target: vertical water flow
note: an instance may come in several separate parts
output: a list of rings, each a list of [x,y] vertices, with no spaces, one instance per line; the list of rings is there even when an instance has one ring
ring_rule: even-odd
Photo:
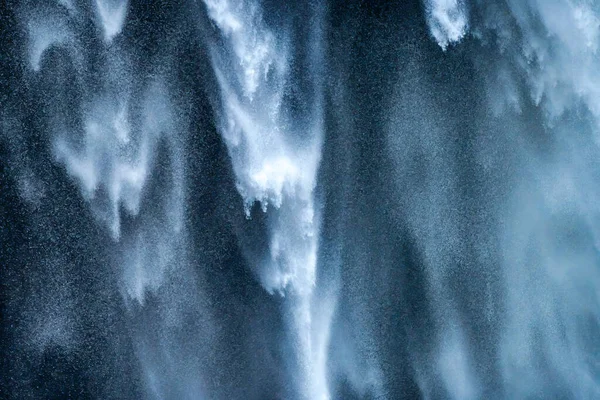
[[[460,305],[460,294],[456,294],[454,279],[457,274],[467,272],[464,261],[469,253],[468,239],[462,239],[460,206],[461,202],[458,174],[459,167],[454,155],[454,142],[456,137],[452,131],[452,121],[439,110],[443,107],[434,95],[435,84],[424,71],[424,65],[418,60],[407,62],[403,77],[399,82],[389,108],[390,122],[385,128],[388,153],[393,161],[393,181],[397,188],[397,198],[404,217],[395,222],[397,226],[402,226],[416,238],[414,246],[420,256],[419,264],[423,269],[423,276],[427,283],[420,295],[428,299],[429,307],[428,314],[422,318],[429,318],[427,346],[415,346],[412,362],[419,388],[424,398],[439,398],[464,400],[480,398],[478,384],[480,371],[474,367],[474,358],[470,352],[467,329],[469,322],[462,312]],[[418,168],[422,170],[419,175],[412,172]]]
[[[48,132],[55,157],[77,184],[97,219],[106,225],[115,241],[123,241],[123,291],[126,296],[143,303],[145,290],[159,287],[166,268],[172,257],[182,226],[183,198],[182,194],[183,170],[181,148],[167,88],[160,74],[155,74],[155,78],[146,80],[138,76],[121,37],[128,9],[128,0],[95,0],[91,12],[70,2],[48,5],[21,11],[28,31],[30,67],[34,74],[33,79],[47,79],[56,83],[43,95],[54,94],[54,100],[46,109]],[[144,189],[149,180],[157,148],[162,143],[169,154],[171,179],[166,194],[165,209],[144,220],[130,237],[122,237],[122,211],[134,217],[140,212]],[[53,48],[62,58],[63,71],[55,68],[55,62],[43,68],[45,57]],[[88,37],[88,20],[95,21],[101,37]]]
[[[315,104],[307,110],[309,123],[301,123],[295,119],[288,99],[290,86],[295,84],[291,70],[288,38],[283,34],[271,30],[264,22],[259,4],[252,1],[240,0],[204,0],[208,14],[218,28],[222,42],[211,47],[212,63],[220,89],[219,130],[227,146],[237,181],[237,188],[243,199],[247,217],[251,218],[251,210],[255,202],[259,202],[268,219],[269,251],[261,260],[256,260],[258,276],[266,291],[286,296],[289,337],[294,348],[292,368],[297,370],[297,396],[308,399],[329,399],[323,368],[314,368],[318,357],[322,365],[324,354],[316,355],[313,319],[311,305],[316,276],[318,236],[318,218],[315,207],[314,191],[317,170],[320,158],[321,134],[320,96],[304,99]],[[316,84],[317,79],[313,76],[310,91],[319,90]],[[320,46],[319,42],[310,44],[316,47]]]
[[[599,330],[600,282],[597,277],[600,232],[598,228],[600,209],[597,204],[600,151],[598,144],[600,121],[600,73],[598,68],[600,41],[600,7],[592,2],[560,0],[510,0],[503,4],[475,1],[469,5],[476,9],[479,17],[470,28],[473,33],[470,45],[477,50],[473,56],[488,83],[488,96],[502,135],[514,139],[511,162],[500,160],[508,165],[511,182],[507,201],[497,205],[503,225],[497,226],[502,270],[503,315],[496,346],[503,389],[506,396],[516,398],[535,396],[575,398],[597,398],[600,394],[597,337]],[[427,20],[432,34],[442,49],[465,36],[465,26],[447,6],[445,12]],[[437,9],[454,1],[427,1],[429,9]]]
[[[540,392],[540,388],[549,387],[572,398],[595,398],[600,396],[600,387],[597,381],[600,371],[597,348],[600,318],[600,282],[597,277],[600,242],[598,223],[600,211],[596,200],[600,194],[598,182],[600,153],[599,141],[600,125],[600,53],[600,7],[593,2],[556,0],[547,2],[529,0],[525,1],[507,1],[507,8],[494,8],[481,4],[485,16],[480,32],[485,44],[492,35],[500,38],[498,46],[502,52],[494,75],[500,71],[509,81],[522,83],[521,90],[510,90],[518,85],[511,84],[499,91],[492,87],[495,100],[511,106],[504,109],[527,109],[532,104],[538,109],[544,121],[543,133],[549,145],[543,155],[532,145],[526,155],[528,174],[520,178],[514,194],[514,203],[507,207],[508,222],[502,242],[507,288],[507,320],[500,345],[503,379],[512,384],[511,391],[520,397]],[[540,342],[544,349],[545,368],[537,365]],[[544,370],[550,370],[562,383],[547,378]],[[536,281],[533,289],[525,283]]]

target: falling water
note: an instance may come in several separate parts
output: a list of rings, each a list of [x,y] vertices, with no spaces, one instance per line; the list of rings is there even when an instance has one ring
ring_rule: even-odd
[[[214,0],[172,2],[129,0],[22,0],[0,5],[0,278],[1,352],[0,397],[14,399],[457,399],[600,398],[600,208],[596,205],[600,187],[600,6],[585,0],[414,0],[402,2]]]

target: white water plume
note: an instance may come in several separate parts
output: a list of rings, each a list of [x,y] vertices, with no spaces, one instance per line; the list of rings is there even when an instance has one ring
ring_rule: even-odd
[[[238,189],[243,196],[248,217],[253,202],[260,202],[265,212],[270,204],[277,210],[277,219],[271,227],[270,259],[266,263],[261,279],[267,291],[285,291],[288,286],[294,291],[309,293],[314,284],[317,238],[313,193],[319,159],[320,137],[320,123],[315,124],[312,132],[302,132],[306,139],[301,147],[297,147],[294,135],[301,134],[295,128],[284,124],[282,98],[288,74],[284,47],[264,25],[256,5],[240,1],[206,1],[208,14],[219,27],[226,41],[225,48],[233,53],[228,53],[213,47],[213,64],[220,84],[222,104],[220,130],[227,144],[237,179]]]
[[[53,46],[63,45],[69,50],[61,54],[71,59],[76,76],[71,76],[69,82],[81,92],[81,99],[71,111],[75,117],[67,118],[61,115],[49,115],[50,139],[55,160],[64,165],[66,171],[78,185],[82,194],[97,219],[107,225],[114,240],[120,240],[122,233],[122,212],[135,217],[139,214],[146,187],[151,177],[159,142],[165,145],[170,163],[170,182],[165,194],[169,200],[154,221],[143,224],[133,236],[124,240],[130,248],[122,260],[124,274],[122,279],[125,296],[143,304],[146,290],[156,290],[160,285],[166,270],[173,264],[183,221],[183,165],[177,125],[164,79],[158,74],[136,93],[132,93],[133,82],[138,78],[132,73],[128,55],[120,47],[109,45],[113,38],[121,32],[126,16],[128,1],[96,0],[97,20],[92,16],[87,17],[98,22],[104,33],[104,48],[98,49],[106,57],[95,72],[100,78],[101,84],[91,87],[87,84],[85,77],[91,67],[84,62],[82,43],[72,38],[81,36],[80,30],[85,29],[85,16],[61,12],[49,7],[24,13],[29,35],[30,65],[41,76],[52,72],[40,70],[40,61],[46,51]],[[28,193],[35,180],[30,177],[27,181],[23,180],[23,190]],[[65,5],[71,11],[75,9],[70,3]],[[67,99],[59,95],[59,102]]]
[[[146,291],[154,292],[161,286],[166,274],[182,261],[181,257],[183,243],[182,232],[184,206],[183,205],[183,166],[177,126],[165,85],[159,80],[149,87],[145,95],[142,110],[143,120],[141,124],[142,140],[151,143],[141,147],[144,152],[143,158],[138,157],[138,162],[144,169],[144,178],[152,168],[148,153],[153,154],[157,151],[158,140],[162,139],[166,145],[170,162],[169,179],[170,187],[163,188],[166,202],[159,214],[143,224],[127,244],[128,250],[124,256],[124,274],[125,290],[128,297],[137,300],[140,304],[144,303]],[[130,182],[126,180],[130,175],[120,175],[114,185],[118,187],[121,201],[132,214],[137,214],[144,184],[144,179],[139,180],[140,184],[132,187]]]
[[[594,378],[599,372],[598,364],[590,354],[596,346],[588,330],[600,320],[597,310],[600,283],[595,276],[600,238],[597,223],[600,213],[595,200],[599,193],[597,181],[598,173],[600,121],[600,75],[598,71],[600,36],[600,9],[594,2],[561,0],[541,1],[534,0],[522,1],[513,0],[505,6],[478,2],[483,14],[482,26],[474,27],[475,35],[486,48],[499,52],[490,71],[488,93],[500,120],[512,118],[511,109],[519,113],[540,111],[544,123],[537,133],[547,145],[544,155],[534,146],[533,134],[514,124],[508,124],[507,133],[519,140],[523,147],[517,152],[522,171],[503,210],[505,223],[501,228],[507,311],[499,347],[503,378],[510,397],[537,396],[560,388],[574,398],[596,398],[600,393],[600,388]]]
[[[291,399],[305,400],[358,399],[600,399],[600,146],[600,6],[591,0],[422,0],[422,7],[412,2],[281,2],[269,0],[210,0],[182,2],[111,0],[14,1],[2,6],[0,78],[0,287],[0,351],[9,364],[0,376],[0,393],[10,398]]]
[[[94,106],[86,119],[84,136],[82,148],[78,150],[66,137],[61,135],[55,143],[55,149],[58,160],[65,164],[69,173],[79,181],[84,196],[92,202],[95,198],[97,190],[101,188],[105,190],[111,205],[107,211],[98,210],[102,213],[107,212],[100,217],[107,221],[114,237],[118,237],[120,233],[120,212],[119,208],[122,203],[130,214],[136,214],[139,209],[140,195],[148,173],[149,154],[152,138],[147,136],[142,137],[139,143],[131,143],[126,104],[115,109],[111,103],[100,101]]]
[[[497,6],[481,4],[484,17],[482,26],[477,27],[476,34],[485,44],[496,45],[506,63],[499,66],[499,73],[516,80],[524,78],[532,101],[543,109],[550,125],[565,114],[583,105],[597,125],[596,129],[600,129],[600,73],[596,67],[600,57],[598,51],[600,44],[600,9],[592,2],[582,0],[572,1],[562,0],[540,1],[535,0],[521,1],[509,1],[507,10]],[[514,82],[506,82],[510,90],[503,96],[514,98],[519,96]]]
[[[99,18],[104,32],[104,37],[106,42],[111,42],[115,36],[121,33],[126,18],[128,5],[128,0],[95,0],[97,12]]]
[[[468,26],[468,17],[466,7],[464,0],[426,0],[426,9],[427,21],[431,33],[440,47],[444,50],[451,44],[460,42],[467,32]]]
[[[220,131],[227,145],[237,180],[237,188],[243,198],[247,217],[254,202],[260,202],[263,211],[271,216],[269,227],[269,252],[259,266],[259,279],[268,292],[288,293],[292,316],[289,329],[301,373],[298,384],[300,395],[311,399],[329,399],[322,361],[315,358],[324,349],[313,348],[313,315],[311,299],[316,278],[318,235],[318,217],[315,209],[314,192],[317,170],[320,159],[321,131],[321,116],[314,112],[313,121],[307,132],[300,132],[295,124],[286,122],[288,110],[283,96],[290,77],[286,44],[264,24],[259,5],[249,1],[205,0],[208,15],[217,26],[224,41],[222,46],[211,48],[213,66],[221,90]],[[315,372],[315,361],[320,365]]]

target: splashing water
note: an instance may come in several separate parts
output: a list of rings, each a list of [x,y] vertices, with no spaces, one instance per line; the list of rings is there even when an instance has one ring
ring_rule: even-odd
[[[433,0],[394,2],[212,0],[172,2],[129,0],[60,0],[43,2],[25,1],[0,6],[0,263],[0,350],[3,362],[0,391],[6,398],[240,399],[514,399],[535,398],[588,399],[600,397],[600,208],[599,89],[600,7],[589,0]]]

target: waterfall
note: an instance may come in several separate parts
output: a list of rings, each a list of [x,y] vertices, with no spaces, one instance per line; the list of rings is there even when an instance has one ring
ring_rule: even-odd
[[[513,399],[546,398],[583,399],[600,397],[600,210],[595,200],[600,196],[600,6],[588,0],[413,0],[404,2],[228,0],[166,2],[155,0],[22,0],[0,5],[0,351],[2,358],[0,389],[3,398],[160,399]]]
[[[297,367],[302,377],[298,378],[301,394],[308,399],[329,399],[323,367],[316,371],[314,358],[322,355],[314,352],[312,297],[316,279],[318,236],[318,220],[314,196],[322,136],[321,100],[318,94],[311,96],[316,104],[307,110],[310,123],[305,125],[294,120],[290,100],[285,98],[286,85],[292,78],[289,50],[281,39],[285,34],[274,34],[262,21],[261,11],[256,4],[241,1],[205,0],[207,13],[219,29],[223,41],[211,46],[211,59],[220,90],[219,129],[228,149],[236,179],[236,186],[243,199],[246,216],[250,219],[253,203],[260,203],[262,211],[268,215],[268,250],[254,261],[260,281],[269,293],[278,292],[289,297],[286,310],[290,315],[289,337],[293,344]],[[321,44],[313,42],[312,46],[317,49]],[[310,86],[319,85],[315,81]]]

